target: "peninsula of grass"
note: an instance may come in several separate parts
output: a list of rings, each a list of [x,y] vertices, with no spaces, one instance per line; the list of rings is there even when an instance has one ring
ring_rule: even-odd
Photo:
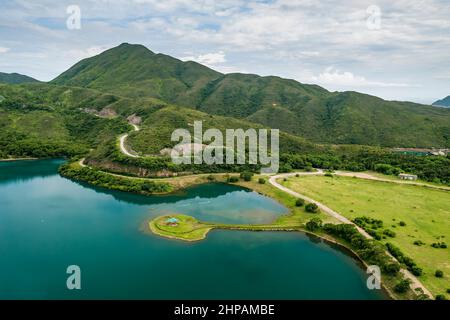
[[[197,220],[190,216],[179,214],[169,215],[161,216],[149,221],[149,228],[154,234],[171,239],[175,239],[192,242],[193,241],[199,241],[205,239],[209,231],[213,229],[233,230],[252,231],[298,231],[302,227],[299,225],[268,224],[262,225],[240,224],[227,224],[203,222]]]

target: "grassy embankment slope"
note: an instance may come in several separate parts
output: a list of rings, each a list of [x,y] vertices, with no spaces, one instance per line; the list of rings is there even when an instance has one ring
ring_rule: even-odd
[[[364,216],[384,221],[384,228],[394,231],[396,235],[393,239],[389,237],[381,240],[383,243],[390,242],[400,248],[405,254],[413,259],[425,273],[418,278],[435,294],[444,294],[450,286],[450,249],[435,248],[431,247],[431,243],[442,242],[449,242],[450,218],[450,192],[423,187],[366,180],[349,177],[339,177],[307,176],[309,177],[290,178],[282,184],[291,189],[314,199],[328,206],[349,219]],[[436,278],[434,274],[437,269],[444,271],[444,278]],[[417,240],[423,241],[424,245],[418,246],[413,243]],[[406,222],[406,226],[400,226],[400,221]]]

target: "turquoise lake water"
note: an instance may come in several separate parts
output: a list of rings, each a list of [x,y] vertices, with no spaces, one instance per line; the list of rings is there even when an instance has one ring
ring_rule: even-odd
[[[301,233],[222,231],[212,231],[204,241],[191,243],[165,239],[145,232],[146,221],[156,216],[173,212],[191,215],[200,220],[233,223],[241,222],[256,223],[268,222],[280,215],[287,213],[287,209],[271,199],[250,191],[223,184],[209,184],[193,187],[177,195],[147,197],[105,190],[76,183],[58,176],[57,169],[62,160],[42,160],[0,163],[0,299],[383,299],[384,295],[379,291],[367,290],[366,275],[355,260],[337,248],[318,239]],[[81,269],[81,290],[68,290],[66,286],[66,267],[77,264]]]

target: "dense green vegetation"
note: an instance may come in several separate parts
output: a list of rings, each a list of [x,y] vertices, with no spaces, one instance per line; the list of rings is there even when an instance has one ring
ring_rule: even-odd
[[[162,182],[157,182],[141,179],[132,179],[111,175],[98,170],[87,167],[80,167],[75,164],[67,164],[60,167],[59,172],[62,176],[69,178],[76,181],[86,182],[96,186],[102,187],[114,190],[144,194],[152,194],[167,193],[174,190],[170,184]]]
[[[156,54],[140,45],[123,44],[97,56],[81,61],[55,79],[53,84],[92,88],[132,98],[152,97],[181,106],[195,108],[209,114],[245,119],[307,138],[314,142],[328,143],[415,147],[448,147],[450,143],[450,110],[406,102],[394,102],[355,92],[332,93],[318,86],[301,84],[293,80],[244,74],[221,74],[194,62],[186,62],[161,54]]]
[[[341,146],[333,149],[329,149],[319,154],[312,152],[308,154],[282,154],[280,158],[281,167],[281,171],[287,172],[293,169],[305,169],[309,167],[337,170],[360,171],[378,171],[382,173],[396,175],[401,172],[404,172],[416,174],[421,179],[428,181],[447,184],[450,184],[450,156],[445,157],[439,156],[422,156],[406,155],[395,153],[380,149],[359,147],[357,146]]]

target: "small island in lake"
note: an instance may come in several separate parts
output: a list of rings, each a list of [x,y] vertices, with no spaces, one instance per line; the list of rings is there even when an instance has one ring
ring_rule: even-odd
[[[157,217],[149,222],[149,227],[152,232],[158,235],[169,238],[182,240],[187,241],[197,241],[205,239],[206,235],[214,226],[213,224],[209,224],[201,222],[190,216],[178,214],[173,215]]]

